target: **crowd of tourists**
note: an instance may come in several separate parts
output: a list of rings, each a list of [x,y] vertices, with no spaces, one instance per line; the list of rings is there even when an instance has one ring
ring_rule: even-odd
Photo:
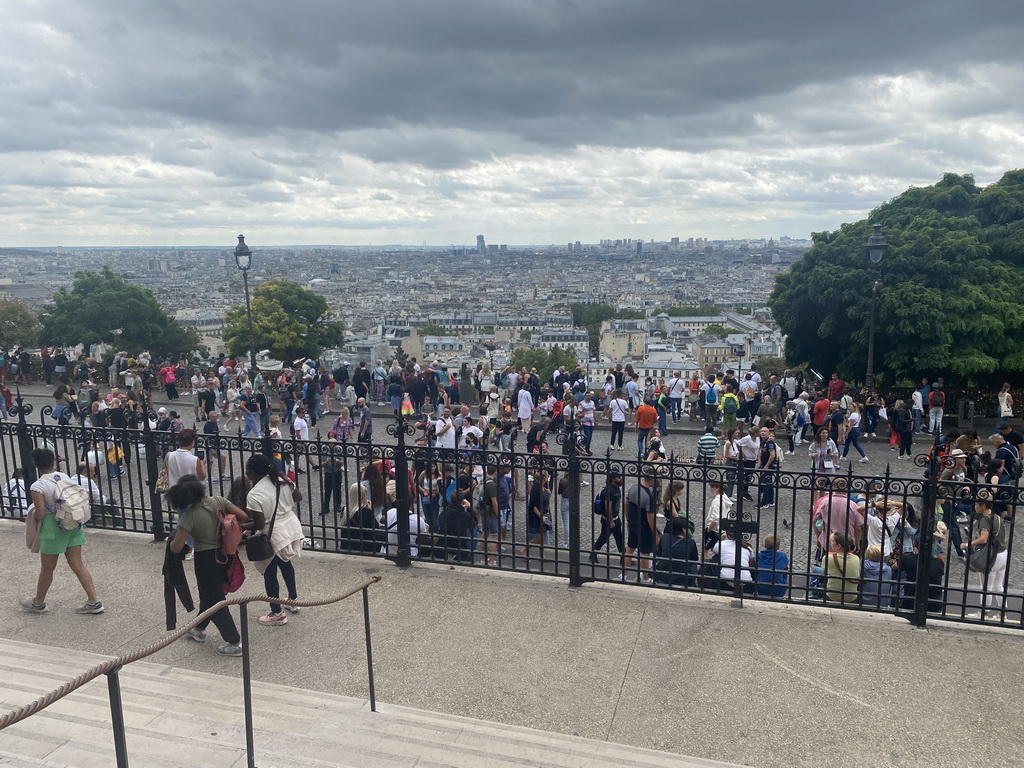
[[[326,444],[373,443],[372,403],[389,408],[420,429],[416,445],[447,449],[415,459],[408,480],[415,500],[409,513],[410,554],[500,565],[512,546],[526,558],[543,557],[545,547],[568,548],[570,480],[550,459],[552,438],[559,434],[560,451],[590,456],[595,426],[610,425],[610,451],[630,451],[640,462],[630,484],[620,473],[594,479],[594,538],[588,556],[596,565],[608,546],[608,570],[621,580],[786,595],[792,573],[782,532],[775,531],[758,542],[736,534],[734,488],[741,473],[752,504],[769,509],[778,502],[771,478],[782,461],[807,445],[808,466],[818,475],[809,511],[815,545],[807,572],[810,597],[888,608],[913,601],[920,549],[931,551],[929,584],[942,584],[945,557],[969,557],[973,548],[992,549],[992,559],[980,576],[985,611],[1002,619],[1014,509],[1002,493],[1019,478],[1022,436],[1011,427],[1013,401],[1007,384],[999,394],[1000,418],[986,448],[976,432],[942,431],[947,394],[943,379],[920,382],[909,399],[887,403],[876,390],[851,388],[837,375],[812,385],[796,370],[762,378],[754,364],[745,372],[642,379],[629,365],[612,367],[594,382],[581,367],[557,369],[544,381],[535,369],[462,364],[456,372],[441,362],[343,363],[330,371],[310,359],[276,372],[247,371],[229,356],[202,367],[118,352],[106,364],[106,393],[91,361],[47,349],[46,383],[54,387],[52,418],[63,424],[131,429],[155,412],[154,429],[172,433],[163,466],[168,474],[166,498],[174,523],[166,567],[180,590],[180,562],[187,554],[193,558],[202,610],[216,603],[232,580],[234,556],[221,553],[219,538],[225,514],[272,540],[274,553],[259,564],[270,596],[279,596],[278,574],[293,599],[297,589],[292,562],[305,540],[299,517],[298,474],[320,472],[322,497],[311,501],[323,518],[334,514],[350,551],[397,553],[397,479],[389,461],[368,461],[348,488],[343,488],[345,453],[330,451],[252,456],[240,477],[233,477],[217,441],[223,429],[242,436],[307,439],[318,421],[328,424]],[[853,493],[840,469],[845,460],[869,461],[860,440],[878,438],[879,430],[898,459],[910,458],[915,434],[930,433],[943,487],[955,489],[938,505],[932,531],[919,530],[920,510],[876,483],[869,493]],[[9,478],[4,504],[17,504],[26,518],[40,521],[42,568],[36,595],[21,602],[26,611],[45,611],[46,592],[59,555],[64,554],[87,592],[83,613],[103,611],[81,557],[84,531],[51,530],[52,507],[44,477],[60,471],[54,450],[34,458],[41,479],[26,490],[22,473]],[[663,482],[656,466],[668,459],[663,438],[688,422],[704,423],[694,461],[726,468],[719,482],[709,481],[707,509],[686,509],[682,481]],[[82,443],[74,481],[87,489],[95,506],[111,507],[94,480],[99,472],[118,479],[131,444],[110,431],[104,441]],[[240,653],[231,615],[224,609],[213,618],[229,655]],[[34,368],[19,355],[5,356],[0,375],[31,382]],[[276,627],[288,622],[281,605],[274,605],[260,623]],[[515,531],[514,499],[525,502],[525,533]],[[534,458],[525,465],[493,458],[518,449]],[[214,476],[231,486],[227,497],[208,494]],[[168,404],[153,411],[153,390],[160,387]],[[205,641],[205,625],[188,634],[193,641]],[[990,490],[967,493],[978,481]]]

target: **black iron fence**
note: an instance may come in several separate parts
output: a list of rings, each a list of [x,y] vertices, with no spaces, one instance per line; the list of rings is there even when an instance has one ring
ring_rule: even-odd
[[[413,427],[399,418],[388,424],[389,444],[200,435],[195,453],[206,461],[210,492],[220,495],[243,494],[245,459],[258,452],[271,456],[292,476],[303,497],[298,507],[309,549],[387,558],[403,566],[414,560],[456,561],[467,566],[548,574],[565,578],[574,587],[594,580],[726,595],[737,598],[818,605],[901,615],[921,627],[929,617],[1024,628],[1021,588],[1024,565],[1014,539],[1015,510],[1024,502],[1024,491],[1014,482],[939,481],[934,466],[929,479],[843,473],[793,470],[787,464],[761,470],[752,462],[732,464],[669,456],[650,461],[578,455],[573,442],[558,440],[554,453],[430,448]],[[171,448],[173,436],[143,423],[140,429],[98,429],[29,422],[31,407],[19,406],[17,423],[5,423],[0,430],[0,468],[4,474],[2,517],[21,517],[27,505],[17,489],[19,469],[25,489],[35,480],[29,455],[34,447],[51,447],[65,471],[89,473],[95,486],[92,526],[167,536],[170,518],[156,484],[163,455]],[[986,537],[995,544],[982,571],[969,569],[970,544]]]

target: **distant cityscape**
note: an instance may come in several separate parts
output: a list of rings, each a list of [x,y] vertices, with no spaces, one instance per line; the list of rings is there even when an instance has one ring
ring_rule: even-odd
[[[781,355],[783,341],[766,305],[775,278],[812,246],[810,240],[710,240],[703,238],[674,238],[670,240],[604,239],[593,245],[578,241],[555,246],[516,246],[488,243],[481,233],[473,246],[263,246],[252,238],[251,286],[270,279],[288,279],[322,295],[347,328],[344,346],[324,352],[325,361],[389,359],[400,344],[407,356],[453,363],[490,359],[493,366],[503,366],[517,347],[574,349],[580,362],[594,372],[628,361],[641,376],[657,377],[715,367],[746,367],[753,358]],[[7,249],[0,275],[0,291],[38,311],[59,288],[70,286],[76,272],[109,266],[128,282],[152,289],[162,307],[183,324],[195,328],[213,355],[225,351],[222,336],[227,308],[244,302],[241,276],[229,246],[219,247]],[[571,303],[603,303],[641,318],[607,320],[601,324],[597,355],[591,354],[587,329],[573,326]],[[663,311],[676,307],[701,307],[700,311],[683,315]],[[718,335],[704,334],[713,325]]]

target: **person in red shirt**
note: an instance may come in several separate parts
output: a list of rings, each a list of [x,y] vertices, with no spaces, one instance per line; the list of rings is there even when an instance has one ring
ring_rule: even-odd
[[[635,421],[637,436],[638,458],[643,458],[645,451],[646,441],[652,429],[657,422],[658,416],[657,410],[651,405],[649,401],[645,400],[637,409],[635,417]]]
[[[830,402],[829,398],[823,397],[819,397],[812,407],[812,415],[813,433],[815,437],[818,431],[822,428],[828,416],[830,407]]]
[[[829,400],[836,401],[840,399],[846,390],[847,386],[846,382],[839,378],[838,373],[832,373],[831,379],[828,384],[828,390]]]

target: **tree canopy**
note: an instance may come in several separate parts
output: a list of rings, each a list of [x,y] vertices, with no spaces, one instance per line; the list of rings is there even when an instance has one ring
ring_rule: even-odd
[[[37,343],[40,331],[40,324],[36,314],[20,301],[0,296],[0,348],[6,350],[16,346],[32,347]]]
[[[601,323],[610,319],[642,319],[646,316],[642,311],[626,309],[618,310],[606,303],[571,303],[570,307],[574,327],[586,327],[588,332],[589,350],[591,356],[596,357],[599,353],[600,329]]]
[[[436,323],[430,322],[422,325],[417,328],[417,332],[420,337],[431,336],[449,336],[451,335],[444,327]]]
[[[724,340],[728,335],[743,333],[738,329],[715,323],[713,323],[706,326],[703,332],[703,334],[716,337],[716,338]]]
[[[107,266],[99,272],[89,271],[78,272],[70,289],[62,288],[55,293],[52,300],[39,314],[42,327],[39,340],[42,344],[68,346],[107,343],[134,353],[147,348],[157,356],[177,356],[203,349],[199,335],[192,329],[184,327],[162,309],[150,289],[127,283]]]
[[[838,231],[813,233],[814,246],[786,273],[778,276],[768,304],[787,339],[786,359],[807,361],[826,376],[834,370],[850,381],[862,381],[866,369],[872,287],[878,278],[875,360],[876,377],[887,383],[916,380],[921,374],[943,374],[966,383],[994,383],[1006,378],[1024,378],[1024,170],[1013,170],[985,189],[978,189],[972,175],[947,174],[933,186],[910,189],[874,210],[868,219],[842,225]],[[864,250],[871,222],[880,224],[890,247],[880,265],[871,264]]]
[[[553,372],[560,366],[564,366],[569,370],[574,369],[578,362],[575,351],[571,348],[563,349],[555,345],[549,352],[542,349],[516,349],[512,354],[509,362],[517,369],[525,367],[529,370],[536,368],[543,382],[547,382]]]
[[[326,298],[291,281],[273,280],[261,284],[253,290],[251,300],[254,340],[257,351],[266,350],[277,359],[289,361],[303,357],[317,358],[324,349],[340,345],[344,338],[344,323],[332,320]],[[245,305],[235,305],[228,309],[223,337],[230,353],[234,355],[246,355],[250,349]]]

